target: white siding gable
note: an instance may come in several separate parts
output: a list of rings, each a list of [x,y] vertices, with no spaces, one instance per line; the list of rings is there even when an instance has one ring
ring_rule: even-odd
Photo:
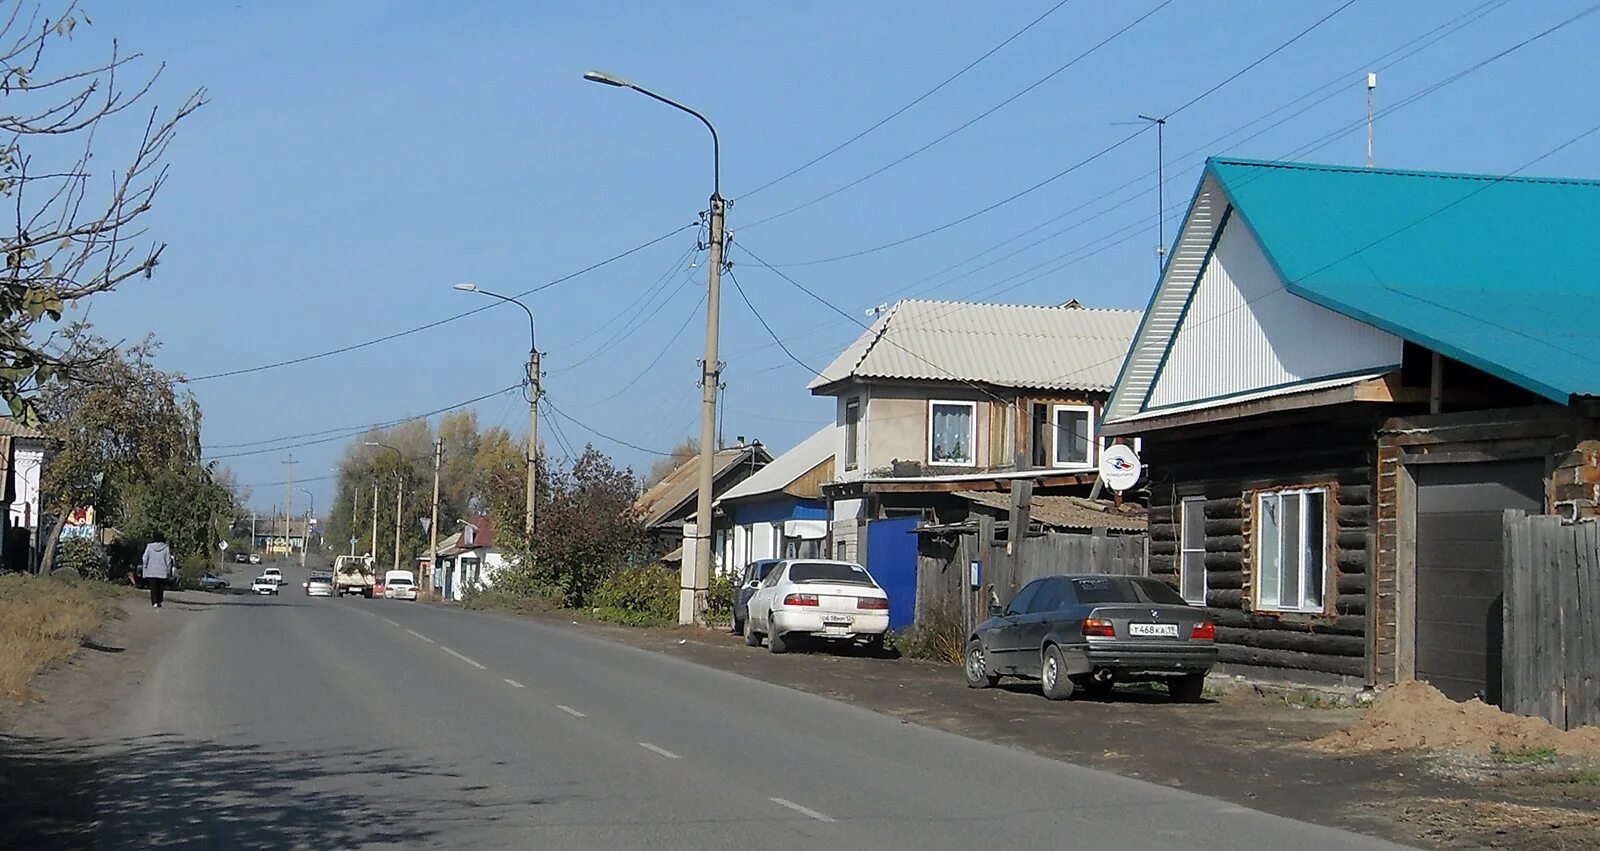
[[[1143,409],[1150,410],[1190,404],[1362,372],[1381,372],[1400,364],[1403,343],[1398,337],[1309,302],[1288,292],[1245,222],[1235,212],[1227,218],[1209,260],[1205,264]]]

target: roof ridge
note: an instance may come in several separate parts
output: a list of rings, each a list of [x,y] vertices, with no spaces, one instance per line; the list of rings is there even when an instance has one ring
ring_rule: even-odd
[[[1308,163],[1292,161],[1213,156],[1208,158],[1207,165],[1227,165],[1339,173],[1464,180],[1491,182],[1510,182],[1536,184],[1550,184],[1600,187],[1600,179],[1527,175],[1440,171],[1358,166],[1341,164]]]
[[[1088,307],[1069,308],[1062,304],[1041,305],[995,302],[908,298],[896,303],[896,307],[902,304],[910,303],[934,305],[981,307],[993,307],[1024,310],[1048,310],[1078,313],[1129,313],[1142,314],[1144,310],[1137,308]]]

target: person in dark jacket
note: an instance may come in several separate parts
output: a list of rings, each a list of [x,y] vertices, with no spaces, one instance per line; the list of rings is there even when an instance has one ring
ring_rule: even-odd
[[[153,608],[162,608],[166,584],[176,577],[176,567],[173,555],[163,532],[157,531],[152,536],[152,540],[144,550],[140,564],[140,575],[147,581]]]

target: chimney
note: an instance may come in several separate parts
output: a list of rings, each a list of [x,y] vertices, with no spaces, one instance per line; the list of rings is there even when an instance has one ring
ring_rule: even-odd
[[[746,439],[744,435],[736,435],[736,448],[744,448]]]

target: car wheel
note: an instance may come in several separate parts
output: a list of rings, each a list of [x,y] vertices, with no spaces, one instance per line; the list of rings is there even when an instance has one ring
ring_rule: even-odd
[[[1205,673],[1191,673],[1171,680],[1168,685],[1169,695],[1174,701],[1185,703],[1192,703],[1199,702],[1202,698],[1204,689]]]
[[[1072,680],[1067,674],[1067,667],[1058,645],[1052,644],[1044,650],[1041,668],[1041,686],[1044,696],[1051,700],[1064,700],[1071,697],[1075,689]]]
[[[788,643],[783,636],[771,627],[769,615],[769,631],[767,635],[767,643],[769,651],[774,654],[782,654],[787,652],[789,648]]]
[[[1001,676],[989,672],[985,650],[981,639],[974,639],[967,645],[966,660],[966,681],[969,688],[983,688],[992,687],[998,684]]]
[[[755,631],[750,620],[747,618],[742,625],[742,630],[745,640],[746,646],[756,647],[760,646],[761,642],[760,634]]]

